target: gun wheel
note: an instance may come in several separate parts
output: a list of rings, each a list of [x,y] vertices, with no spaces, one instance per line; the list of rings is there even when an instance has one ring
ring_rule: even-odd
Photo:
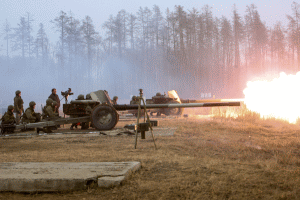
[[[91,120],[93,124],[94,127],[98,130],[110,130],[113,128],[114,128],[118,121],[119,117],[118,113],[117,112],[113,107],[109,106],[104,106],[100,105],[96,107],[95,107],[92,112],[91,115]]]

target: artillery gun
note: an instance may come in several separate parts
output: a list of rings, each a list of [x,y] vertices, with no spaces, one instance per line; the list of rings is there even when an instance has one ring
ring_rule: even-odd
[[[123,105],[113,105],[107,91],[103,90],[98,90],[90,93],[91,99],[89,100],[73,100],[69,103],[63,104],[63,111],[65,115],[69,115],[69,118],[65,118],[51,119],[47,121],[43,119],[41,122],[33,123],[25,123],[17,125],[12,125],[8,128],[20,129],[35,128],[44,128],[51,127],[59,125],[83,122],[87,123],[91,122],[93,127],[98,130],[110,130],[115,127],[119,120],[119,115],[117,111],[128,110],[138,110],[139,105],[134,104],[132,105],[125,104]],[[218,102],[214,103],[193,103],[157,104],[151,103],[146,105],[147,109],[169,109],[189,107],[204,107],[227,106],[240,106],[240,102]],[[1,130],[2,134],[5,127],[1,124],[2,129]]]

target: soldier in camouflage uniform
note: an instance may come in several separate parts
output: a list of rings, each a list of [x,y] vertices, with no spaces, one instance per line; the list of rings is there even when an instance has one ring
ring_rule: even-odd
[[[19,90],[18,89],[15,93],[16,95],[14,99],[14,110],[16,119],[16,123],[19,124],[20,122],[20,117],[21,117],[24,110],[23,107],[23,103],[24,103],[21,97],[21,91]]]
[[[89,94],[86,95],[86,100],[92,100],[91,95]]]
[[[1,130],[1,134],[5,133],[6,132],[10,133],[14,132],[15,127],[5,127],[5,125],[15,125],[13,124],[17,122],[16,121],[13,113],[14,109],[14,106],[13,105],[9,105],[6,113],[2,116],[1,121],[2,119]]]
[[[2,117],[2,123],[5,124],[12,124],[16,122],[14,121],[16,121],[13,113],[14,109],[14,106],[10,105],[9,104],[7,111]]]
[[[23,117],[22,122],[31,123],[39,122],[41,118],[41,117],[40,113],[35,113],[34,111],[36,103],[33,101],[32,100],[29,104],[29,107],[26,109],[24,115],[23,113]]]
[[[138,98],[135,96],[133,96],[131,102],[130,100],[130,105],[133,105],[138,103]]]
[[[49,98],[46,101],[46,106],[44,107],[45,117],[43,118],[48,119],[50,119],[48,120],[59,118],[58,113],[54,113],[53,110],[53,104],[52,106],[53,100]]]
[[[48,120],[48,121],[58,119],[59,117],[58,113],[54,113],[53,110],[53,100],[49,98],[46,101],[46,105],[43,109],[43,119]],[[57,126],[52,126],[54,127],[45,127],[43,128],[43,132],[47,133],[51,133],[53,131],[51,130],[56,130],[57,128]]]

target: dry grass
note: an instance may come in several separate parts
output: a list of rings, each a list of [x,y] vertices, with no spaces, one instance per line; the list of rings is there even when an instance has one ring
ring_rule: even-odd
[[[0,138],[0,153],[2,162],[93,162],[116,161],[141,161],[142,169],[125,182],[122,186],[109,189],[90,189],[86,191],[78,191],[67,193],[44,193],[34,194],[0,193],[0,199],[146,199],[298,199],[300,195],[300,146],[299,139],[300,129],[298,125],[291,125],[285,122],[276,120],[261,120],[254,114],[246,113],[243,117],[239,116],[234,119],[217,117],[210,119],[189,118],[173,119],[163,119],[159,122],[161,127],[178,127],[174,136],[156,136],[156,143],[159,149],[154,151],[153,142],[149,137],[145,140],[138,140],[138,148],[134,150],[134,136],[119,136],[113,137],[100,135],[99,137],[84,137],[80,135],[76,137],[43,139],[39,137],[20,139],[14,139]],[[125,124],[120,122],[118,126],[122,126]]]

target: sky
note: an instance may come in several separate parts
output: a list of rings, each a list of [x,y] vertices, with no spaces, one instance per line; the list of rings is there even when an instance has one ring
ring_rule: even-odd
[[[0,0],[0,26],[4,23],[6,19],[9,21],[12,27],[16,27],[19,21],[21,16],[26,16],[27,11],[30,14],[33,20],[33,36],[35,36],[38,28],[39,23],[43,23],[47,34],[52,42],[58,38],[58,33],[54,31],[53,24],[49,22],[59,15],[60,10],[67,13],[72,12],[75,18],[82,20],[87,14],[91,17],[94,23],[96,30],[103,36],[105,31],[102,28],[103,23],[108,19],[110,15],[116,16],[121,9],[125,9],[129,13],[136,14],[140,6],[143,8],[146,7],[152,9],[153,5],[158,5],[164,14],[168,7],[173,12],[175,5],[179,5],[183,6],[185,11],[190,10],[195,7],[199,10],[205,5],[211,6],[213,11],[214,16],[218,17],[225,16],[231,18],[233,5],[236,4],[239,13],[243,16],[247,5],[254,3],[257,7],[262,19],[269,26],[274,25],[276,21],[281,21],[283,25],[287,24],[286,14],[292,14],[291,7],[293,0],[212,0],[203,0],[199,1],[191,0],[146,0],[93,0]]]
[[[35,0],[0,0],[0,27],[1,29],[7,18],[12,28],[16,28],[21,16],[26,16],[29,12],[32,20],[33,30],[32,36],[35,37],[40,23],[43,23],[46,32],[51,43],[55,45],[58,40],[59,33],[55,31],[54,26],[50,21],[55,19],[61,11],[68,13],[72,12],[74,17],[81,20],[87,15],[89,15],[93,21],[96,30],[103,36],[105,32],[102,27],[103,23],[108,20],[110,15],[116,16],[118,12],[123,9],[128,13],[135,14],[137,13],[140,7],[152,9],[153,5],[157,5],[164,14],[167,8],[174,12],[174,6],[179,5],[183,6],[185,11],[192,10],[194,7],[200,11],[203,6],[208,5],[212,8],[213,15],[220,18],[223,15],[230,19],[232,18],[233,5],[236,4],[238,12],[241,16],[244,16],[247,5],[255,4],[261,16],[262,21],[266,22],[266,26],[273,26],[277,21],[281,21],[283,25],[287,25],[288,22],[286,16],[287,14],[292,15],[291,5],[294,0],[209,0],[171,0],[117,0]],[[0,35],[0,55],[6,55],[4,35]],[[30,91],[35,95],[37,91],[28,89],[24,94],[24,99],[27,99],[25,103],[27,106],[31,97]],[[49,95],[45,93],[41,98],[45,98]],[[6,92],[10,92],[15,89],[11,89]],[[14,84],[12,87],[17,88]],[[1,49],[1,44],[3,45],[2,50]],[[4,81],[2,78],[2,85]]]

